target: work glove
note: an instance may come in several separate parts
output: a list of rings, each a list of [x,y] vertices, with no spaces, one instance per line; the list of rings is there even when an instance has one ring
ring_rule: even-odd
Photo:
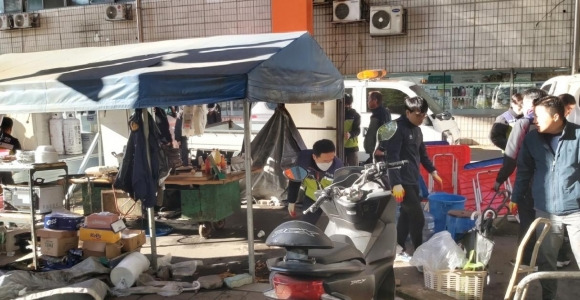
[[[405,191],[401,184],[400,184],[393,186],[393,195],[398,203],[401,203],[403,200],[405,195]]]
[[[289,203],[288,206],[288,211],[291,217],[294,218],[296,217],[295,204],[296,203]]]
[[[512,202],[510,201],[508,205],[508,207],[510,211],[514,216],[518,214],[518,207],[517,203]]]
[[[431,174],[434,180],[438,182],[441,186],[443,185],[443,181],[441,177],[438,175],[437,171],[433,171]]]
[[[496,182],[495,183],[493,188],[495,192],[499,192],[499,191],[501,187],[502,183]]]

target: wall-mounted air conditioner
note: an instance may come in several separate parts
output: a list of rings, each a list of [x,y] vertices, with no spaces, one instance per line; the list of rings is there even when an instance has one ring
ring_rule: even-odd
[[[8,30],[12,28],[13,26],[13,20],[11,15],[6,15],[6,14],[4,15],[0,15],[0,30]]]
[[[334,0],[333,3],[333,22],[346,22],[361,21],[361,0]]]
[[[13,15],[14,28],[32,28],[34,23],[33,14],[27,13],[19,13]]]
[[[406,34],[406,10],[401,6],[370,6],[370,16],[369,25],[370,35],[375,36],[395,35]]]
[[[106,8],[105,12],[105,16],[106,20],[110,21],[114,21],[131,20],[132,18],[132,5],[128,4],[113,4],[115,5],[110,5]]]

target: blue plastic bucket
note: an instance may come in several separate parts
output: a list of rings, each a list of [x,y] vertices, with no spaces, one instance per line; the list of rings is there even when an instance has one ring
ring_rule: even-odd
[[[444,193],[433,193],[428,196],[429,204],[429,209],[434,218],[435,224],[434,232],[436,233],[442,231],[446,229],[446,220],[447,214],[449,210],[464,210],[466,198],[464,196],[452,194]]]
[[[451,235],[455,241],[457,241],[462,238],[464,234],[470,230],[475,227],[475,220],[471,220],[471,216],[472,212],[470,211],[456,210],[458,211],[449,211],[446,218],[446,229]]]

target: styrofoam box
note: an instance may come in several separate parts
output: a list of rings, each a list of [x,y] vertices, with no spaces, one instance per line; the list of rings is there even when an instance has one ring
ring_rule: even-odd
[[[34,192],[39,199],[38,207],[36,208],[36,212],[41,213],[48,213],[55,209],[63,209],[64,194],[63,185],[43,185],[41,186],[34,186]],[[29,210],[31,205],[29,190],[29,185],[7,185],[3,186],[4,196],[4,202],[8,202],[18,209]]]

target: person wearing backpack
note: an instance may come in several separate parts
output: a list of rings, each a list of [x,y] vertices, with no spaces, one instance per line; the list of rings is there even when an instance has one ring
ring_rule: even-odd
[[[495,121],[491,129],[490,134],[490,139],[494,145],[501,149],[502,151],[505,150],[508,138],[515,123],[518,119],[523,118],[523,98],[521,94],[517,93],[517,94],[512,95],[510,109],[498,116]]]

